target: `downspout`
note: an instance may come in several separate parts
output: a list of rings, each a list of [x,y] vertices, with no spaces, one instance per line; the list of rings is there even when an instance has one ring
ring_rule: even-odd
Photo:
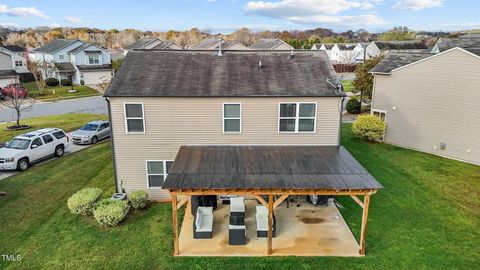
[[[114,168],[114,180],[115,192],[118,193],[120,192],[120,189],[118,185],[117,174],[117,168],[115,151],[114,142],[114,135],[112,121],[111,112],[111,108],[110,101],[108,97],[105,97],[106,102],[107,100],[108,108],[108,116],[110,124],[110,136],[112,151],[112,156]]]
[[[340,146],[341,142],[341,134],[343,118],[343,106],[345,98],[346,97],[342,97],[341,99],[340,106],[340,119],[338,135],[338,139],[337,146]]]

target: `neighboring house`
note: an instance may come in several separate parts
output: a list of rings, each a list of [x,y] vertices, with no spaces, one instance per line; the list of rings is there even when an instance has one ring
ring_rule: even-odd
[[[354,44],[348,43],[338,43],[334,44],[317,44],[312,47],[312,50],[321,50],[326,51],[329,58],[332,63],[339,64],[351,64],[363,62],[364,58],[364,48],[361,43]]]
[[[475,34],[471,34],[463,36],[459,38],[439,38],[435,45],[430,52],[435,53],[439,53],[450,49],[455,47],[466,48],[476,47],[480,47],[480,36],[479,36]]]
[[[56,68],[55,77],[60,80],[72,78],[73,84],[79,84],[83,81],[86,85],[94,85],[111,79],[113,75],[110,56],[108,50],[94,44],[84,42],[79,40],[62,39],[58,39],[49,43],[42,47],[33,50],[34,55],[33,59],[36,61],[43,61],[53,63]]]
[[[9,49],[14,49],[14,47],[0,46],[0,87],[3,87],[7,85],[20,82],[20,74],[24,73],[28,73],[27,64],[27,60],[20,55],[23,55],[23,51],[12,51]]]
[[[478,103],[478,85],[480,85],[480,48],[468,49],[454,48],[437,54],[427,53],[393,53],[388,55],[370,71],[374,76],[374,86],[372,100],[372,113],[379,116],[385,120],[387,126],[383,140],[388,143],[429,153],[473,163],[480,164],[480,128],[478,117],[480,110]]]
[[[24,56],[24,51],[18,51],[20,50],[18,49],[23,47],[11,46],[0,46],[0,52],[4,52],[3,53],[8,55],[13,68],[17,73],[27,73],[29,72],[27,68],[27,60]],[[14,51],[10,50],[12,49],[16,50]]]
[[[368,59],[382,55],[385,55],[391,52],[421,52],[428,51],[427,45],[421,41],[411,40],[413,41],[373,41],[366,47],[365,51],[366,55],[365,58]]]
[[[249,48],[253,50],[294,50],[294,48],[290,45],[284,41],[278,38],[274,39],[261,39],[255,43],[251,44]]]
[[[184,48],[183,47],[176,43],[171,41],[166,41],[156,38],[152,38],[144,37],[146,38],[142,38],[135,42],[129,45],[125,48],[124,53],[125,55],[130,51],[137,49],[168,49],[181,50]]]
[[[249,48],[237,41],[227,41],[222,39],[214,38],[208,38],[199,42],[198,44],[194,45],[188,47],[189,50],[218,50],[220,45],[221,45],[221,50],[249,50]]]
[[[110,115],[117,190],[129,192],[136,190],[147,190],[153,200],[170,200],[169,193],[161,188],[182,145],[279,145],[338,146],[344,91],[334,85],[336,75],[326,53],[308,51],[289,52],[274,51],[268,52],[225,51],[222,57],[207,51],[133,51],[128,54],[106,93]]]

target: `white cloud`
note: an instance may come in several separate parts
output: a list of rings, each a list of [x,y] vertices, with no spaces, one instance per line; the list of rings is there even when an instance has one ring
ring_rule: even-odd
[[[411,10],[416,11],[428,8],[439,7],[443,5],[444,0],[399,0],[394,7],[400,9],[407,9]]]
[[[64,19],[64,21],[72,24],[78,24],[82,23],[82,20],[80,18],[72,16],[65,16]]]
[[[374,9],[376,4],[383,0],[339,0],[335,1],[331,0],[283,0],[281,1],[250,1],[244,7],[245,13],[269,17],[273,18],[284,19],[294,23],[305,24],[315,24],[322,23],[340,26],[367,25],[378,25],[387,23],[385,20],[377,15],[369,14],[352,15],[348,16],[344,15],[339,15],[339,13],[350,10],[358,11],[362,11]]]
[[[20,26],[19,24],[10,22],[0,22],[0,26],[6,28],[19,28]]]
[[[50,27],[55,28],[63,27],[58,23],[54,22],[55,23],[50,24]]]
[[[48,19],[50,17],[46,15],[46,14],[34,7],[19,7],[9,8],[8,6],[4,5],[0,5],[0,14],[4,14],[6,15],[19,17],[17,16],[32,16],[44,19]]]

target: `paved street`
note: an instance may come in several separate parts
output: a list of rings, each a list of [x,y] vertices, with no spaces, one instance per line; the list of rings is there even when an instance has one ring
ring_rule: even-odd
[[[27,118],[52,115],[72,113],[84,113],[103,114],[107,114],[107,103],[102,96],[95,96],[93,97],[81,98],[77,99],[67,100],[55,102],[41,102],[34,104],[30,110],[22,112],[22,117],[23,119]],[[8,108],[0,108],[0,122],[13,121],[15,118],[15,113],[12,109]]]
[[[69,148],[65,150],[65,155],[66,155],[79,151],[83,149],[92,146],[90,145],[79,145],[71,143]],[[8,177],[16,174],[20,172],[16,171],[0,171],[0,181]],[[31,166],[38,166],[56,159],[58,158],[51,158],[38,163],[37,163]],[[71,133],[67,133],[70,138],[71,138]],[[104,141],[100,141],[99,143],[100,143]]]

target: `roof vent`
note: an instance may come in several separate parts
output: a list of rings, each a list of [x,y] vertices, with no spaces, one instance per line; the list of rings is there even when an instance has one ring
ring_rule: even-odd
[[[258,69],[260,69],[264,66],[262,66],[262,62],[260,60],[258,64]]]
[[[289,56],[289,59],[294,59],[295,57],[294,52],[292,49],[291,52]]]
[[[218,47],[218,52],[217,56],[221,56],[219,57],[223,56],[222,47],[222,39],[218,39],[219,44]]]

